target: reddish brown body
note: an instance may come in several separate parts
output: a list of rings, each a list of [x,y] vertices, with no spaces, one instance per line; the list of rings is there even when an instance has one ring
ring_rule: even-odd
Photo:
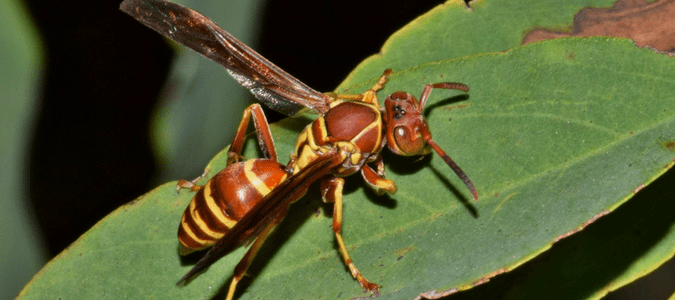
[[[178,233],[182,254],[212,246],[208,252],[178,283],[186,281],[241,245],[252,243],[249,249],[236,267],[226,299],[232,300],[237,285],[270,231],[285,216],[288,205],[303,196],[311,182],[320,181],[324,202],[333,203],[333,229],[340,252],[353,277],[368,291],[377,294],[379,286],[363,277],[351,259],[342,237],[342,192],[345,182],[344,177],[360,172],[365,181],[378,192],[394,194],[397,190],[394,182],[384,178],[385,172],[381,151],[386,146],[397,155],[425,155],[434,150],[462,180],[476,201],[479,197],[474,185],[454,161],[433,141],[422,111],[432,89],[437,88],[468,91],[468,86],[460,83],[426,84],[419,100],[407,92],[396,92],[386,98],[382,108],[376,94],[384,85],[392,71],[387,69],[372,88],[359,95],[340,95],[317,92],[279,68],[233,37],[200,13],[164,0],[124,0],[120,8],[151,28],[223,65],[234,78],[268,106],[290,115],[296,115],[308,108],[321,115],[300,133],[290,161],[286,166],[279,164],[270,130],[261,108],[257,103],[247,108],[229,150],[227,167],[211,179],[203,188],[186,181],[179,182],[179,187],[191,187],[198,192],[184,213]],[[252,115],[259,144],[266,158],[239,162],[247,128]]]
[[[284,170],[284,166],[275,161],[267,159],[255,159],[233,164],[224,169],[209,180],[205,186],[198,191],[185,211],[182,217],[178,232],[182,255],[213,246],[220,239],[256,204],[289,175]]]
[[[347,102],[336,100],[327,113],[319,117],[300,134],[294,153],[291,157],[290,167],[296,171],[303,168],[312,163],[312,159],[316,153],[325,152],[334,147],[343,147],[349,154],[349,159],[345,161],[341,167],[332,171],[333,175],[342,177],[351,175],[359,171],[364,164],[375,161],[385,144],[383,137],[384,133],[384,126],[379,108],[373,105],[363,102]]]
[[[327,138],[326,142],[333,143],[340,141],[352,141],[358,145],[361,153],[378,153],[384,146],[381,137],[384,132],[384,127],[382,123],[379,110],[375,107],[357,102],[343,102],[330,110],[322,117],[326,128]],[[316,129],[320,123],[315,121],[312,128]],[[321,134],[313,130],[317,137]]]

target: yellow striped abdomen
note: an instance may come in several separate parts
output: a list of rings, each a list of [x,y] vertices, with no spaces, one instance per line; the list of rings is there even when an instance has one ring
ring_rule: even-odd
[[[180,244],[180,254],[183,255],[212,246],[227,233],[229,229],[239,220],[257,203],[275,187],[286,178],[287,174],[284,170],[284,166],[273,160],[263,159],[254,159],[233,164],[221,171],[208,181],[204,187],[197,192],[183,214],[178,231],[178,237]]]

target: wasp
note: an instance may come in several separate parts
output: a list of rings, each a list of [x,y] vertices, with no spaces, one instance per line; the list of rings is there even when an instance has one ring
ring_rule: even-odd
[[[241,245],[250,245],[249,249],[235,268],[226,299],[232,299],[237,286],[270,231],[283,219],[290,204],[302,197],[313,182],[319,181],[323,199],[326,203],[333,203],[333,229],[344,263],[361,286],[371,293],[378,293],[380,286],[366,279],[359,271],[350,257],[341,233],[342,221],[342,192],[345,182],[344,177],[358,173],[379,194],[387,193],[394,194],[397,189],[394,182],[385,178],[385,171],[381,151],[385,146],[395,154],[407,156],[425,155],[435,151],[461,179],[476,201],[479,197],[475,186],[464,172],[433,140],[422,111],[433,88],[458,90],[468,92],[469,87],[463,84],[446,82],[425,85],[419,100],[408,92],[396,92],[386,97],[382,107],[376,93],[383,88],[392,70],[386,70],[374,86],[362,94],[350,95],[317,92],[270,62],[198,12],[164,0],[125,0],[119,8],[145,25],[220,64],[243,86],[249,89],[255,97],[271,108],[294,117],[309,109],[320,116],[300,133],[289,162],[285,166],[279,163],[269,125],[259,104],[254,104],[246,109],[228,153],[227,167],[212,178],[202,187],[188,181],[179,181],[179,187],[188,187],[197,192],[182,217],[178,233],[181,255],[210,247],[209,251],[178,283],[184,283]],[[258,140],[265,158],[242,160],[241,151],[248,125],[252,118]]]

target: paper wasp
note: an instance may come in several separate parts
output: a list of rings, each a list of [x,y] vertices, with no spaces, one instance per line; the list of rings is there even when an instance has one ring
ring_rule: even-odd
[[[384,86],[391,71],[387,70],[370,90],[358,95],[340,95],[333,93],[319,93],[293,77],[236,39],[198,12],[164,0],[125,0],[119,8],[147,26],[170,38],[223,65],[234,78],[268,106],[292,117],[307,109],[317,112],[320,116],[301,132],[290,160],[286,167],[278,163],[273,141],[267,122],[259,105],[250,106],[245,112],[228,154],[228,166],[203,187],[193,186],[198,191],[183,216],[178,234],[182,249],[181,254],[213,246],[207,253],[178,283],[187,281],[242,244],[253,243],[235,269],[227,299],[232,299],[236,286],[271,229],[285,216],[288,205],[302,197],[311,183],[319,180],[324,201],[334,203],[333,228],[344,262],[355,279],[369,292],[378,292],[379,286],[364,278],[351,260],[341,234],[342,218],[342,190],[345,182],[344,177],[360,172],[365,181],[379,193],[396,193],[396,187],[393,181],[385,179],[381,151],[386,145],[395,155],[427,155],[434,149],[462,180],[474,198],[478,199],[477,191],[468,177],[450,157],[433,141],[422,112],[424,106],[433,88],[452,89],[468,92],[468,86],[460,83],[438,83],[425,85],[419,100],[407,92],[396,92],[388,96],[382,108],[376,94]],[[252,115],[259,143],[266,158],[238,162],[247,126]],[[183,181],[181,186],[191,186]]]

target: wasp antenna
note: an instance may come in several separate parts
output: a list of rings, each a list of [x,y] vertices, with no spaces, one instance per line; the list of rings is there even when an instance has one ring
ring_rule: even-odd
[[[444,83],[436,84],[439,86],[434,86],[434,88],[439,88],[448,89],[459,90],[464,92],[468,92],[469,90],[469,86],[465,84],[461,83],[448,82]]]
[[[419,103],[420,111],[424,107],[430,94],[432,89],[436,88],[449,89],[458,90],[466,92],[470,91],[469,90],[469,86],[461,83],[447,82],[442,83],[427,84],[423,89],[422,93],[420,97]]]
[[[426,141],[450,167],[456,174],[464,183],[467,188],[471,193],[475,201],[478,201],[478,194],[476,189],[474,185],[467,175],[463,171],[449,156],[447,153],[446,153],[429,137]]]

